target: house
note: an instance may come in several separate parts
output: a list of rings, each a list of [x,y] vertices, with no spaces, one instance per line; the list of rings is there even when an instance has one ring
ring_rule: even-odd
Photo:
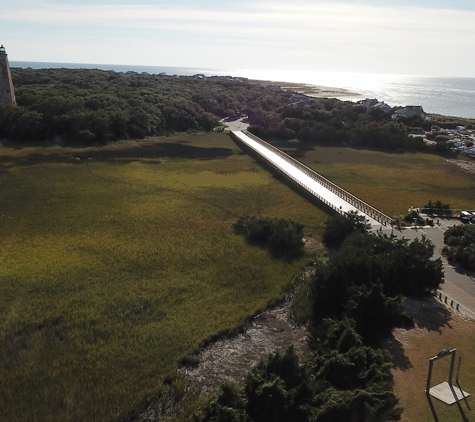
[[[372,107],[379,108],[385,112],[386,113],[388,113],[392,111],[392,108],[387,104],[383,101],[382,102],[378,102],[378,103],[372,106]]]
[[[266,91],[271,91],[278,92],[282,91],[281,87],[273,84],[269,84],[271,85],[267,85],[265,88]]]
[[[302,94],[293,94],[290,98],[289,100],[290,104],[294,105],[303,106],[310,106],[314,101],[312,98]]]
[[[380,102],[376,99],[370,99],[366,98],[368,99],[358,101],[357,103],[358,105],[362,105],[367,108],[374,106]]]
[[[417,115],[418,115],[423,118],[422,119],[426,120],[428,117],[427,113],[424,112],[422,106],[406,106],[406,107],[399,110],[395,112],[392,116],[393,119],[397,121],[400,118],[408,118]]]

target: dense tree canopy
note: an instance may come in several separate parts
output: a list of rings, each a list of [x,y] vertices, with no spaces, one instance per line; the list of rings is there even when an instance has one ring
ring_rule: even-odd
[[[329,340],[320,344],[312,358],[305,364],[301,363],[292,346],[283,354],[277,351],[270,354],[268,359],[260,361],[247,375],[243,387],[228,383],[223,384],[217,394],[211,397],[199,411],[195,413],[195,422],[242,422],[246,421],[261,422],[308,422],[312,421],[331,422],[337,421],[368,422],[386,422],[399,420],[403,409],[397,407],[398,400],[392,391],[391,361],[388,353],[363,345],[351,321],[329,322],[328,331],[332,333]]]
[[[192,130],[209,131],[216,127],[220,118],[227,117],[233,118],[240,117],[245,107],[266,92],[259,84],[233,78],[207,78],[179,77],[83,69],[42,69],[38,70],[13,68],[12,73],[18,107],[0,106],[0,137],[17,142],[48,141],[63,144],[74,143],[91,144],[127,139],[139,139],[151,135],[161,135],[176,131],[187,131]],[[274,93],[274,97],[287,95]]]
[[[347,317],[354,318],[358,331],[366,342],[371,343],[401,323],[408,322],[402,307],[402,296],[420,297],[436,290],[443,281],[443,266],[440,259],[432,260],[434,245],[426,238],[416,239],[412,242],[379,232],[370,233],[361,228],[361,221],[354,221],[349,225],[353,230],[347,229],[343,240],[340,232],[336,231],[335,226],[344,217],[336,216],[331,218],[327,224],[324,239],[334,239],[333,231],[337,233],[340,246],[331,253],[327,263],[318,267],[312,284],[314,317],[318,321],[328,317],[336,318]]]
[[[392,121],[391,114],[377,108],[367,108],[361,105],[334,99],[324,99],[316,98],[310,101],[287,103],[280,97],[280,105],[277,101],[271,102],[267,97],[261,97],[247,106],[245,110],[249,117],[252,126],[249,130],[258,136],[265,137],[273,137],[279,139],[295,139],[312,144],[363,147],[386,149],[404,148],[409,149],[424,149],[425,145],[422,138],[408,136],[408,126],[404,123]]]
[[[268,90],[258,83],[239,78],[219,77],[203,78],[140,74],[133,72],[122,73],[92,69],[28,69],[11,68],[18,107],[0,106],[0,138],[15,142],[47,142],[59,144],[95,144],[125,139],[139,139],[151,135],[162,135],[177,131],[210,131],[218,125],[219,119],[226,117],[233,119],[247,115],[251,125],[250,131],[267,139],[297,139],[304,143],[389,149],[403,148],[416,149],[427,148],[421,138],[408,136],[408,127],[422,123],[415,119],[405,122],[393,122],[390,113],[374,107],[367,108],[361,105],[335,99],[301,97],[305,101],[295,101],[293,92]]]
[[[367,222],[364,216],[355,211],[351,211],[343,215],[336,215],[325,222],[326,227],[323,236],[323,242],[329,249],[339,249],[344,240],[351,234],[356,232],[363,233],[367,233],[371,227]]]

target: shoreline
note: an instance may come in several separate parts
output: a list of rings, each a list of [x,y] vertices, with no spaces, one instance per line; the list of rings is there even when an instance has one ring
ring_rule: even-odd
[[[318,85],[309,84],[287,83],[280,87],[284,90],[293,90],[299,93],[304,94],[311,97],[320,98],[334,98],[342,100],[361,99],[365,98],[362,94],[355,92],[342,88],[330,87]]]
[[[319,72],[293,72],[210,69],[164,66],[114,65],[10,61],[11,68],[18,67],[23,68],[42,69],[55,68],[111,70],[117,72],[135,71],[139,73],[144,72],[154,75],[165,74],[169,76],[177,75],[190,76],[201,74],[207,77],[232,75],[233,78],[245,78],[251,81],[263,84],[267,83],[282,87],[283,90],[290,90],[316,98],[334,98],[339,100],[355,102],[367,98],[376,98],[392,107],[412,105],[422,105],[427,113],[473,120],[475,116],[474,99],[475,78],[433,77],[398,75],[386,75],[358,73],[337,73],[338,78],[328,78],[328,72],[320,72],[324,75],[319,79]],[[289,79],[300,82],[284,82]],[[348,88],[339,88],[344,85]],[[372,75],[373,79],[367,80]],[[432,82],[427,86],[427,81]]]
[[[274,85],[285,91],[291,90],[311,97],[320,98],[333,98],[345,101],[355,101],[366,98],[362,93],[355,92],[344,88],[333,87],[306,83],[301,83],[265,80],[253,80],[262,84]]]

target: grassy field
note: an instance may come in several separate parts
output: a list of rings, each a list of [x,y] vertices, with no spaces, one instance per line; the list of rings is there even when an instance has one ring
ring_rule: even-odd
[[[395,341],[389,347],[396,357],[394,370],[395,392],[400,399],[400,404],[404,409],[401,422],[426,422],[441,421],[448,422],[471,421],[475,419],[475,365],[473,358],[475,351],[475,321],[460,318],[457,314],[451,314],[442,307],[435,309],[431,306],[420,307],[416,315],[417,327],[409,331],[401,329],[395,330]],[[438,354],[440,350],[457,348],[455,372],[457,370],[458,358],[462,357],[459,382],[462,389],[471,395],[466,399],[458,404],[448,405],[434,398],[429,402],[425,394],[430,358]],[[448,376],[451,357],[436,361],[434,365],[431,387],[448,380]]]
[[[241,237],[232,232],[231,225],[242,215],[265,215],[292,218],[305,224],[307,231],[320,232],[327,215],[290,190],[238,149],[225,134],[193,137],[179,137],[140,143],[129,143],[98,149],[25,148],[0,150],[0,420],[108,420],[125,415],[143,400],[159,392],[165,377],[173,373],[179,361],[198,347],[201,341],[221,331],[238,326],[258,310],[280,297],[303,265],[303,261],[288,263],[272,259],[264,250],[247,246]]]
[[[345,148],[330,148],[316,147],[312,150],[306,151],[296,151],[288,147],[287,151],[313,169],[350,192],[392,217],[406,214],[409,207],[416,207],[425,205],[429,200],[440,200],[444,203],[448,203],[454,209],[475,209],[475,175],[468,174],[454,164],[448,162],[442,157],[433,154],[413,153],[393,153]]]
[[[246,245],[242,238],[233,234],[231,227],[241,214],[291,218],[305,225],[305,234],[321,235],[327,215],[288,188],[235,146],[226,134],[154,138],[140,143],[128,142],[102,148],[77,149],[57,148],[29,148],[17,149],[0,147],[0,420],[115,420],[159,392],[165,378],[174,372],[180,360],[194,351],[204,339],[241,324],[252,314],[282,296],[305,261],[289,263],[272,259],[266,251]],[[391,215],[405,212],[408,206],[438,199],[457,207],[475,208],[474,179],[438,157],[419,154],[390,154],[331,148],[319,148],[308,152],[303,161],[352,192]]]

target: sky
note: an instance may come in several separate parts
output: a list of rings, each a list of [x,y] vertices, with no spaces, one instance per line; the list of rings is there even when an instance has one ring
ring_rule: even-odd
[[[241,0],[93,0],[3,0],[0,15],[0,43],[5,46],[10,61],[21,61],[190,67],[216,69],[266,69],[334,72],[352,72],[461,77],[475,77],[475,61],[472,56],[475,43],[475,2],[471,0],[400,0],[391,2],[378,0]]]

